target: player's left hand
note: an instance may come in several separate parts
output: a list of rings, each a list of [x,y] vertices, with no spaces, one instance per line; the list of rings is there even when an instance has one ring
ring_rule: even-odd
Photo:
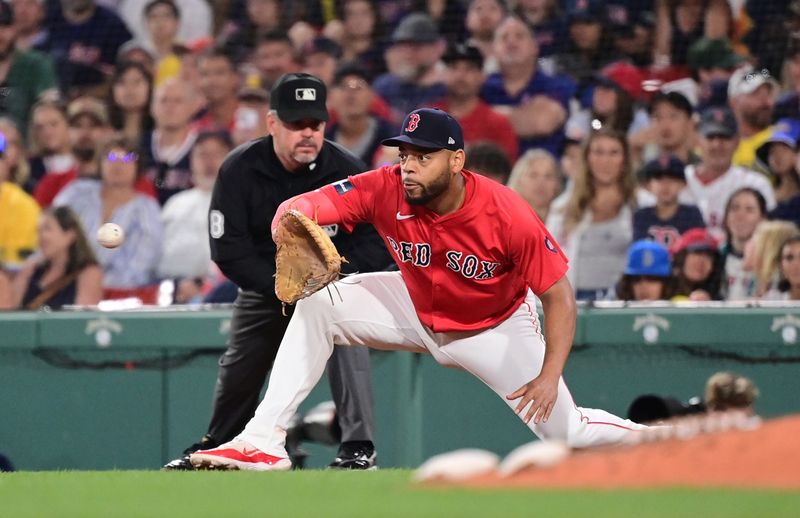
[[[540,375],[511,394],[505,397],[509,400],[521,399],[514,411],[521,416],[524,410],[530,403],[530,407],[525,416],[521,418],[527,425],[533,417],[535,425],[541,422],[546,422],[549,418],[557,398],[559,377],[545,376]]]

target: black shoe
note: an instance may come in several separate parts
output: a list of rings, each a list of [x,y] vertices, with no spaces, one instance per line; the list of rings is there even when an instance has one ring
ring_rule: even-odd
[[[333,461],[328,468],[335,469],[372,470],[377,469],[375,448],[373,443],[369,441],[354,441],[352,442],[345,442],[341,444],[336,457]]]
[[[181,456],[171,461],[162,467],[162,470],[169,471],[195,470],[196,468],[191,464],[190,459],[191,454],[199,450],[213,448],[219,445],[209,436],[205,434],[199,442],[195,443],[184,450]]]

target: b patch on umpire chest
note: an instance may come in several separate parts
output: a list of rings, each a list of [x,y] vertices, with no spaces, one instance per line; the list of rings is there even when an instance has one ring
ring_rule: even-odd
[[[355,188],[349,179],[345,179],[332,184],[336,191],[340,196],[351,190]]]

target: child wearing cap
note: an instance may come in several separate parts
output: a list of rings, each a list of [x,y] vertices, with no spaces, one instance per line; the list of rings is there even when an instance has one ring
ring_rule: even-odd
[[[669,283],[672,272],[670,258],[668,250],[664,245],[650,240],[640,240],[633,243],[628,250],[628,257],[626,267],[622,276],[616,287],[616,295],[619,300],[646,301],[665,300],[669,298]]]
[[[673,287],[672,300],[708,301],[721,299],[721,285],[723,270],[720,258],[719,244],[706,228],[693,228],[684,233],[671,249],[673,264]]]
[[[800,177],[797,170],[798,148],[798,140],[800,136],[800,121],[792,119],[782,119],[777,122],[769,139],[757,149],[756,154],[759,161],[767,167],[774,180],[776,202],[784,202],[800,194]]]
[[[774,219],[782,219],[792,221],[796,223],[800,222],[800,176],[797,169],[798,153],[798,141],[800,137],[800,121],[786,118],[778,121],[770,138],[756,150],[756,154],[760,162],[766,166],[773,179],[777,206],[769,215]]]
[[[696,205],[679,204],[679,195],[686,185],[684,170],[685,164],[673,155],[663,155],[658,158],[647,163],[644,168],[644,174],[648,189],[656,196],[656,205],[638,209],[633,216],[633,240],[650,239],[658,242],[667,247],[673,245],[684,232],[691,228],[706,227],[702,215]]]

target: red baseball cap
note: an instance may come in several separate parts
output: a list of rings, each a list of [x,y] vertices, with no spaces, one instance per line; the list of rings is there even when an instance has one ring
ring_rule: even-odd
[[[635,101],[640,100],[643,94],[643,88],[642,84],[646,78],[645,74],[637,67],[627,62],[616,62],[610,64],[603,68],[600,72],[601,77],[612,81],[628,94]]]
[[[715,252],[719,251],[719,243],[709,232],[706,228],[693,228],[684,232],[678,240],[672,246],[670,252],[673,255],[685,250],[692,252],[706,251]]]

